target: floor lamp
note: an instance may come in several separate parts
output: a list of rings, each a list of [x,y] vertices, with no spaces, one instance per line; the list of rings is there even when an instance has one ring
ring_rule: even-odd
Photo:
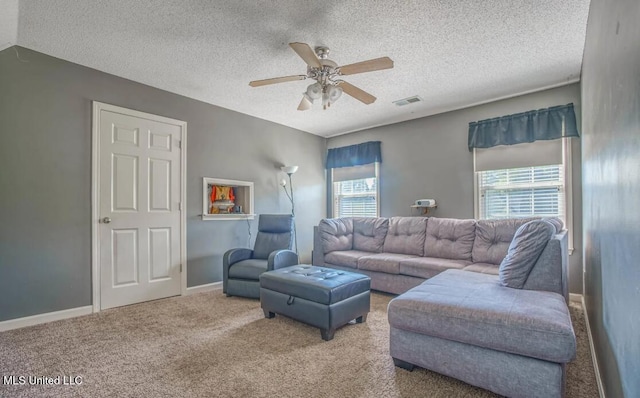
[[[286,187],[287,183],[285,179],[282,179],[280,183],[288,197],[291,203],[291,213],[293,217],[293,225],[294,239],[295,251],[298,255],[297,238],[297,231],[295,221],[295,211],[294,192],[292,182],[292,175],[298,170],[298,166],[282,166],[281,170],[287,174],[289,178],[289,192]]]

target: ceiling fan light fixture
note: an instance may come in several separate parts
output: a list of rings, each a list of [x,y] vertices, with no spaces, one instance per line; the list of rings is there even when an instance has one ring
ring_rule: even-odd
[[[328,87],[327,91],[329,98],[329,102],[334,102],[339,99],[343,91],[342,88],[332,85]]]
[[[322,90],[322,86],[319,82],[315,82],[317,83],[312,84],[307,87],[306,95],[312,100],[318,99],[322,97],[323,89]]]
[[[297,110],[309,110],[315,100],[322,100],[324,110],[340,98],[343,92],[366,105],[376,102],[376,97],[359,88],[340,79],[341,76],[351,75],[393,68],[395,63],[388,57],[382,57],[340,66],[335,62],[328,59],[329,49],[322,46],[316,47],[315,51],[307,43],[293,42],[288,44],[307,65],[306,75],[293,75],[252,81],[248,84],[252,87],[256,87],[299,80],[312,79],[316,82],[308,86]]]
[[[342,88],[332,85],[328,85],[323,92],[323,109],[330,107],[332,103],[339,99],[342,93]]]
[[[305,92],[301,101],[297,109],[297,110],[302,111],[306,110],[311,109],[311,108],[313,101]]]

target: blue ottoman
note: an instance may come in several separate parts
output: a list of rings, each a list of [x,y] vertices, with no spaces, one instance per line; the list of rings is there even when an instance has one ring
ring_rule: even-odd
[[[322,329],[321,336],[323,340],[327,341],[333,338],[336,329],[355,319],[357,323],[365,322],[367,315],[370,310],[370,278],[366,275],[323,267],[319,267],[308,265],[296,265],[267,272],[260,275],[260,302],[266,318],[273,318],[277,313]]]

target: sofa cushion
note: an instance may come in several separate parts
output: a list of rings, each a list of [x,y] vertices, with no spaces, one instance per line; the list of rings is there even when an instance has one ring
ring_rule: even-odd
[[[361,257],[358,260],[358,269],[381,272],[392,274],[399,274],[399,264],[401,260],[416,257],[412,255],[393,253],[388,253],[383,253],[373,254]]]
[[[567,303],[569,302],[568,277],[567,272],[568,262],[568,258],[567,254],[568,250],[568,230],[556,235],[548,242],[531,271],[522,289],[533,290],[544,290],[558,293],[564,296]]]
[[[547,221],[543,220],[535,220],[527,223],[518,228],[510,245],[506,256],[501,263],[499,269],[499,277],[502,285],[514,288],[522,289],[533,267],[550,239],[555,234],[556,226]]]
[[[362,217],[353,219],[353,249],[358,250],[375,253],[382,252],[384,241],[388,230],[389,220],[386,218]]]
[[[355,250],[348,250],[346,251],[334,251],[329,253],[324,256],[324,262],[328,264],[332,264],[356,269],[357,265],[358,259],[364,256],[371,255],[371,253],[363,251]]]
[[[236,279],[258,280],[260,275],[267,270],[267,261],[263,259],[248,259],[232,264],[229,269],[228,274],[229,278]]]
[[[417,257],[402,260],[400,261],[399,268],[400,274],[418,277],[428,279],[448,269],[461,269],[470,264],[470,261],[428,257]]]
[[[500,351],[512,353],[558,363],[567,363],[576,356],[576,342],[568,309],[562,296],[552,292],[511,289],[501,286],[496,276],[458,270],[447,270],[392,300],[388,307],[388,317],[390,325],[395,328]]]
[[[331,219],[324,219],[319,222],[319,230],[321,237],[324,254],[334,251],[352,250],[353,244],[353,222],[351,218],[335,218]]]
[[[425,256],[447,259],[471,261],[472,255],[472,251],[475,235],[475,227],[476,221],[472,219],[462,219],[440,218],[430,217],[427,224],[424,253]]]
[[[517,229],[527,222],[537,218],[525,218],[521,219],[485,220],[476,220],[475,237],[472,252],[472,261],[475,263],[487,263],[499,265],[506,255],[510,244]]]
[[[424,253],[424,245],[426,232],[427,218],[421,217],[393,217],[389,219],[389,228],[384,243],[383,252],[394,253],[422,256]]]
[[[463,268],[464,271],[468,271],[487,274],[495,275],[499,275],[499,266],[495,264],[483,263],[473,263]]]

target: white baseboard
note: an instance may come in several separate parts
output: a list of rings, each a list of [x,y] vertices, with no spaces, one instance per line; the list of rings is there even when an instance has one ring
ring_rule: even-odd
[[[599,368],[592,335],[585,303],[583,295],[581,298],[581,302],[584,315],[590,348],[594,369],[600,398],[606,398]]]
[[[222,281],[218,282],[215,282],[207,284],[190,287],[189,286],[186,290],[186,295],[189,295],[217,290],[222,289]]]
[[[91,305],[85,306],[58,311],[46,313],[20,318],[12,319],[0,322],[0,332],[36,325],[49,322],[71,318],[86,315],[93,313],[93,308]]]
[[[54,321],[86,315],[93,313],[93,305],[80,307],[30,316],[2,321],[0,321],[0,332],[31,326]],[[222,289],[222,282],[216,282],[187,288],[185,293],[188,295],[206,292],[215,290]]]
[[[582,303],[582,296],[581,294],[569,293],[569,298],[570,302],[581,303]]]

